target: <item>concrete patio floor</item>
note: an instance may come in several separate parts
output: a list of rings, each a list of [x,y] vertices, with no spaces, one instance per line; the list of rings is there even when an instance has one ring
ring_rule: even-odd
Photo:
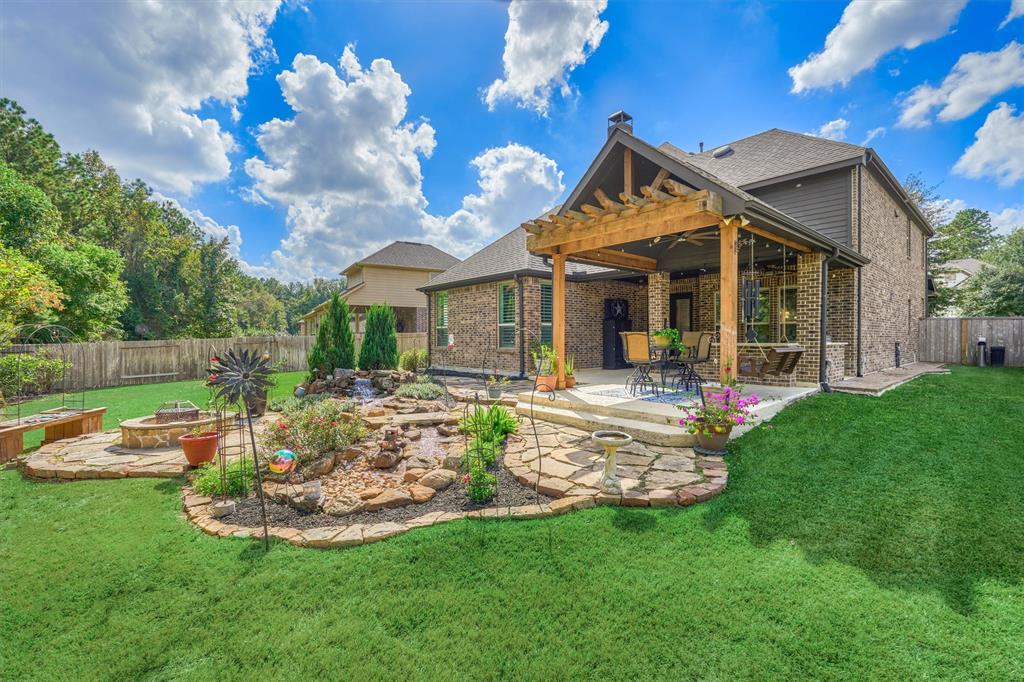
[[[833,391],[874,396],[879,396],[891,389],[908,382],[921,375],[934,373],[941,374],[946,374],[950,372],[940,363],[916,362],[897,368],[892,368],[873,373],[860,377],[851,377],[832,385]]]

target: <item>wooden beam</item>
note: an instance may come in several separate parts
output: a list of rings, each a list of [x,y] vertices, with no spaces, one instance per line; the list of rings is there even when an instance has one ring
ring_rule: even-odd
[[[661,187],[663,182],[669,177],[670,173],[667,169],[661,168],[650,185],[651,188],[658,191]]]
[[[696,190],[676,181],[667,178],[664,182],[665,187],[672,196],[688,196],[696,192]]]
[[[521,227],[526,230],[530,234],[540,234],[544,231],[540,226],[532,222],[522,223]]]
[[[641,235],[635,239],[657,236],[674,232],[675,221],[706,212],[711,218],[699,222],[699,226],[716,225],[721,219],[721,198],[711,193],[698,193],[686,199],[672,198],[672,203],[664,205],[650,203],[638,210],[632,208],[628,215],[613,214],[584,225],[578,224],[571,230],[560,227],[529,238],[528,247],[531,251],[554,253],[553,247],[569,242],[594,237],[603,237],[604,241],[582,250],[620,244],[633,241],[632,232],[624,237],[617,233],[628,232],[633,228],[638,228]],[[564,218],[560,219],[564,222],[570,222]],[[685,226],[684,220],[679,230]]]
[[[620,200],[627,206],[635,208],[641,208],[650,203],[647,199],[623,192],[619,194]]]
[[[633,163],[632,150],[625,147],[623,161],[624,179],[623,188],[624,193],[629,194],[633,194]]]
[[[737,349],[738,323],[738,261],[737,244],[738,228],[734,220],[727,223],[723,221],[720,225],[720,300],[719,357],[720,379],[723,383],[735,377],[738,368]]]
[[[761,228],[757,227],[752,224],[747,224],[743,229],[753,234],[757,235],[784,245],[794,250],[806,253],[810,253],[811,249],[805,245],[799,243],[777,235]]]
[[[579,207],[584,213],[593,217],[601,217],[609,213],[609,212],[603,209],[597,207],[590,204],[584,204]]]
[[[615,268],[623,268],[646,272],[657,272],[657,259],[608,249],[593,249],[595,250],[577,252],[570,255],[573,260]]]
[[[566,217],[570,218],[578,222],[586,223],[591,221],[592,217],[571,209],[565,211]]]
[[[601,207],[608,211],[618,212],[627,208],[624,205],[614,201],[608,197],[604,191],[600,189],[595,190],[594,195]]]
[[[697,214],[674,219],[659,220],[648,224],[643,223],[625,230],[604,234],[583,236],[584,231],[580,231],[581,237],[547,250],[537,250],[529,245],[532,237],[528,237],[528,249],[534,252],[571,254],[606,247],[611,247],[632,242],[648,240],[660,236],[665,236],[698,230],[717,225],[718,217],[712,213],[702,212]]]
[[[566,256],[556,253],[552,258],[552,343],[557,359],[556,378],[557,376],[556,388],[561,389],[565,387],[565,318],[566,314],[565,301],[565,276]]]
[[[654,188],[655,187],[646,185],[641,187],[641,193],[651,201],[665,201],[673,199],[672,195],[666,193]]]

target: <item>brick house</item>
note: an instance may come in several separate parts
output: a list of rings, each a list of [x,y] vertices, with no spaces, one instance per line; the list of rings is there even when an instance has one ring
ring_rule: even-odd
[[[361,332],[366,312],[372,304],[388,304],[395,310],[398,333],[426,332],[427,328],[427,296],[418,289],[434,276],[459,263],[459,259],[429,244],[401,241],[396,241],[349,266],[340,273],[346,277],[346,288],[339,296],[348,303],[353,317],[353,332]],[[315,335],[329,303],[328,299],[300,318],[300,334]]]
[[[714,376],[747,355],[755,357],[771,344],[799,344],[806,349],[794,375],[799,383],[827,383],[880,370],[917,359],[916,321],[926,315],[926,243],[932,228],[873,149],[776,129],[693,154],[667,143],[656,148],[633,135],[630,116],[620,112],[609,119],[608,140],[564,204],[552,215],[526,223],[434,278],[420,289],[429,295],[429,351],[434,369],[468,372],[494,371],[523,376],[530,371],[530,343],[547,342],[582,368],[600,368],[608,359],[602,336],[607,300],[626,301],[631,329],[653,331],[667,326],[716,334],[712,360],[704,370]],[[759,285],[757,318],[744,320],[741,290],[746,279]]]

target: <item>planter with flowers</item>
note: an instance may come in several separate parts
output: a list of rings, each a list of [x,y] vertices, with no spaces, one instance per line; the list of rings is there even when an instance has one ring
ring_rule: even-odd
[[[686,415],[678,422],[690,433],[697,436],[698,446],[694,449],[703,454],[721,455],[725,454],[727,441],[734,427],[753,422],[756,417],[751,410],[760,402],[758,396],[753,394],[744,396],[738,388],[726,385],[720,392],[712,395],[705,394],[704,404],[696,406],[682,405],[678,406]]]
[[[495,368],[494,374],[487,378],[487,393],[489,399],[496,400],[501,398],[503,390],[509,386],[510,381],[507,377],[499,375],[499,370]]]

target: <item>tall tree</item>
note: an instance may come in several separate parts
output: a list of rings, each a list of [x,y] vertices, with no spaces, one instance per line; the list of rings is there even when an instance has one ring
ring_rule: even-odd
[[[958,301],[962,314],[969,316],[1024,316],[1024,226],[1016,229],[1000,244],[984,255],[988,265],[962,285],[963,290]]]
[[[953,260],[965,258],[980,258],[986,250],[997,244],[999,240],[988,213],[978,209],[970,208],[958,212],[952,221],[938,229],[936,235],[929,243],[930,263],[940,264]]]
[[[925,217],[933,229],[938,229],[945,221],[945,209],[938,192],[939,184],[929,185],[920,174],[909,174],[903,185],[912,201]]]
[[[52,320],[55,313],[62,308],[61,299],[63,294],[59,286],[47,277],[40,265],[14,249],[9,249],[0,244],[0,293],[0,340],[5,339],[17,325]]]
[[[221,241],[209,240],[200,247],[198,257],[199,265],[196,279],[192,284],[195,293],[190,302],[195,310],[195,317],[189,329],[191,336],[201,338],[214,338],[231,336],[235,332],[232,317],[237,294],[235,273],[236,265],[227,255],[227,239]]]
[[[372,305],[369,310],[366,319],[366,328],[362,344],[360,349],[359,364],[360,369],[392,369],[397,366],[398,358],[398,351],[395,318],[394,310],[390,306],[384,305]]]
[[[89,242],[82,242],[69,248],[57,243],[48,244],[40,248],[34,255],[49,277],[59,285],[65,296],[64,307],[58,318],[61,323],[84,340],[97,340],[107,338],[117,338],[121,332],[119,317],[128,301],[126,287],[119,277],[122,266],[121,258],[116,252]]]

